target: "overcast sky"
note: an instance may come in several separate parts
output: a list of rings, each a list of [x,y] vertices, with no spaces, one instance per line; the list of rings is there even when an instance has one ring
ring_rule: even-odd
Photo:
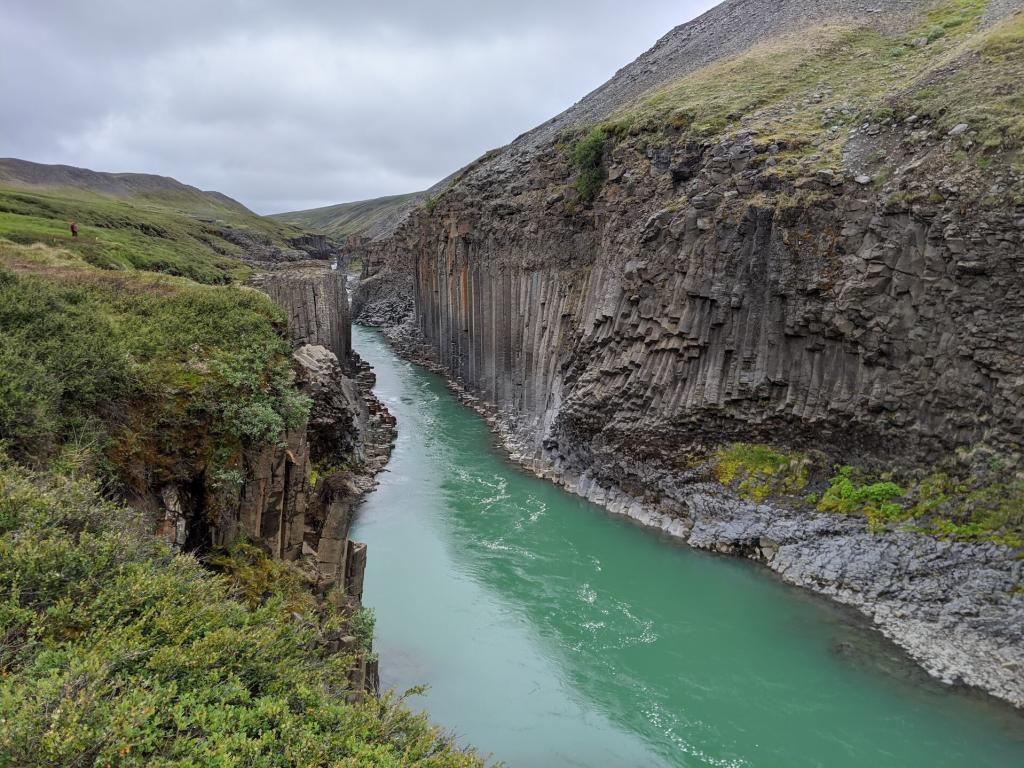
[[[481,0],[174,0],[4,0],[0,21],[0,155],[87,167],[97,170],[159,173],[205,189],[223,191],[263,214],[423,189],[475,158],[562,111],[652,45],[663,34],[714,5],[714,0],[516,0],[498,3]]]

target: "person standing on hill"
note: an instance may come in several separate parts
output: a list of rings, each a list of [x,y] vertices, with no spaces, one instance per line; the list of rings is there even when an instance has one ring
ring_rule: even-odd
[[[78,226],[76,222],[72,221],[70,224],[70,229],[72,237],[78,237]]]

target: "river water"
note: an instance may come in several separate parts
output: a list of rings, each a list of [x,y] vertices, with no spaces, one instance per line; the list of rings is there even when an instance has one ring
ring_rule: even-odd
[[[963,768],[1024,766],[1024,716],[984,698],[933,683],[848,611],[786,584],[752,562],[700,553],[607,512],[513,466],[500,454],[482,418],[455,400],[439,377],[395,357],[376,331],[354,328],[355,349],[377,370],[377,394],[398,419],[399,436],[391,462],[360,509],[353,536],[369,545],[364,603],[376,610],[376,639],[384,686],[401,690],[425,683],[428,692],[409,701],[478,749],[513,768],[540,766],[746,766],[770,768]]]

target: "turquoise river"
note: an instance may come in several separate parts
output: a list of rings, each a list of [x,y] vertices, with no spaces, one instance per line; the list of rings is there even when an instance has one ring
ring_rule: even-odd
[[[409,701],[484,753],[512,768],[543,766],[749,766],[759,768],[974,768],[1024,766],[1024,716],[981,696],[944,687],[928,679],[855,615],[781,581],[755,563],[697,552],[607,512],[515,467],[504,458],[483,420],[450,395],[441,378],[396,357],[375,330],[355,328],[355,348],[377,370],[377,394],[398,419],[399,436],[391,462],[359,510],[353,536],[369,544],[364,603],[374,608],[383,684],[401,691],[423,683],[429,691]]]

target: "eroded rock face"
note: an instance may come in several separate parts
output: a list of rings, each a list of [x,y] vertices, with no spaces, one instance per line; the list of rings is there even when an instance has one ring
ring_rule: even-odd
[[[337,256],[339,249],[326,235],[306,234],[289,240],[289,245],[307,254],[308,258],[330,261]]]
[[[536,162],[521,169],[514,184],[500,173],[478,175],[462,194],[451,194],[444,212],[416,221],[414,292],[423,335],[442,364],[469,389],[512,414],[535,444],[630,441],[668,452],[689,442],[770,437],[798,446],[832,442],[836,457],[935,461],[959,446],[981,442],[1010,446],[1024,434],[1024,357],[1019,343],[1024,327],[1018,259],[1023,243],[1011,211],[977,211],[963,217],[942,206],[895,209],[878,194],[839,174],[805,183],[806,203],[782,207],[755,199],[776,181],[759,172],[769,154],[751,136],[711,147],[678,146],[640,164],[629,149],[611,157],[611,179],[634,175],[635,186],[613,181],[595,209],[567,215],[559,203],[548,205],[538,192],[570,181],[568,168]],[[689,203],[677,208],[661,208],[667,197],[683,194]]]
[[[213,477],[203,473],[162,486],[146,496],[130,499],[134,507],[150,513],[157,521],[157,532],[178,550],[204,552],[214,547],[227,545],[242,535],[258,543],[268,552],[281,559],[294,560],[301,556],[311,492],[309,480],[311,465],[305,427],[286,431],[278,442],[253,448],[245,453],[239,469],[224,477]]]
[[[295,350],[293,355],[297,387],[313,401],[304,435],[306,463],[303,476],[305,503],[298,499],[302,515],[301,528],[297,522],[288,541],[300,552],[314,556],[326,583],[342,583],[348,595],[353,578],[361,584],[362,566],[353,566],[353,556],[365,563],[365,547],[349,540],[349,531],[357,502],[375,483],[374,477],[388,461],[395,436],[395,421],[372,393],[374,374],[351,350],[351,326],[344,274],[321,264],[307,264],[296,267],[276,267],[253,278],[252,284],[269,294],[286,312]]]
[[[366,405],[359,392],[357,383],[346,376],[336,355],[324,346],[307,344],[300,347],[293,354],[296,364],[297,384],[303,392],[311,397],[313,403],[307,429],[311,453],[320,464],[335,465],[347,461],[362,462],[365,458],[365,442],[369,416]]]
[[[372,394],[373,375],[359,359],[350,360],[350,368],[355,371],[355,379],[345,375],[336,356],[324,347],[306,344],[295,351],[298,385],[313,401],[307,432],[311,457],[316,469],[306,515],[304,539],[308,553],[315,554],[320,571],[330,578],[341,579],[350,565],[349,558],[355,550],[348,537],[358,501],[375,483],[374,477],[386,464],[395,435],[395,420]]]
[[[250,279],[250,284],[265,293],[285,310],[293,345],[297,347],[308,344],[326,347],[343,363],[351,356],[351,328],[344,274],[321,262],[306,262],[298,265],[262,265],[266,270]]]
[[[217,477],[201,475],[169,485],[146,497],[134,500],[137,506],[149,510],[159,521],[159,531],[177,548],[198,551],[227,544],[242,535],[251,539],[275,556],[290,561],[305,555],[315,556],[325,585],[346,580],[354,544],[347,539],[355,503],[373,484],[373,477],[386,463],[394,436],[394,420],[372,394],[373,375],[351,351],[348,306],[343,277],[323,264],[303,264],[285,268],[271,264],[251,281],[284,308],[295,348],[293,356],[297,387],[313,401],[307,425],[284,432],[278,441],[254,447],[243,456],[241,468]]]

